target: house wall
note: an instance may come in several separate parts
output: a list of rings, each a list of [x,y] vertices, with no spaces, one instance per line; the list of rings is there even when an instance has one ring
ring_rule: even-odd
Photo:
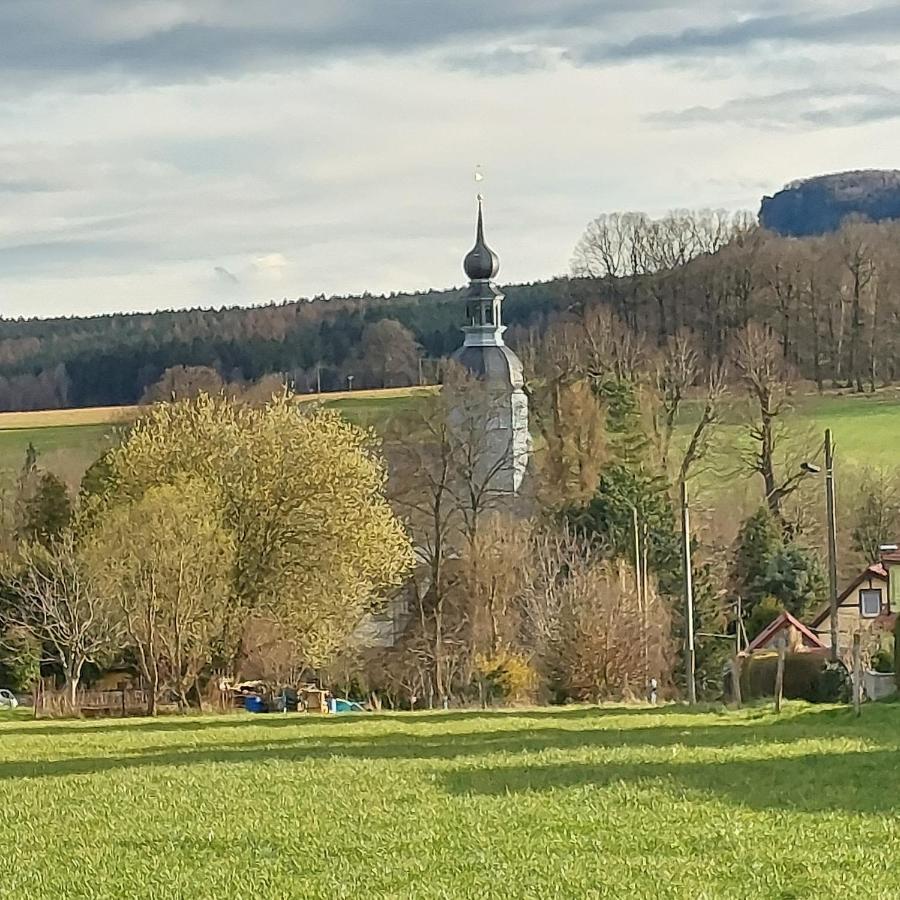
[[[881,624],[877,619],[862,617],[860,591],[872,588],[881,590],[883,607],[888,601],[886,582],[875,577],[862,583],[844,599],[838,609],[838,626],[839,646],[843,650],[852,647],[853,633],[860,632],[863,651],[871,653],[878,649],[885,633]],[[827,616],[813,629],[827,646],[831,646],[830,617]]]

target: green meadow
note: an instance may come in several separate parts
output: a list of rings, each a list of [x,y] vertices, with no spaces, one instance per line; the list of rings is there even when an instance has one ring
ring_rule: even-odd
[[[869,705],[858,720],[850,710],[789,704],[779,718],[767,710],[693,712],[685,708],[574,708],[329,717],[271,715],[33,723],[0,714],[0,840],[5,858],[0,884],[2,898],[317,898],[816,898],[820,897],[893,898],[900,894],[900,704]]]
[[[886,391],[872,395],[809,395],[792,398],[792,409],[785,419],[792,445],[809,447],[810,455],[819,452],[825,427],[831,427],[835,436],[838,465],[853,467],[895,468],[900,444],[900,393]],[[128,411],[118,408],[110,411],[109,421],[103,422],[104,410],[65,410],[60,412],[0,414],[0,471],[15,472],[20,467],[28,444],[32,442],[47,467],[76,478],[107,447],[129,418]],[[428,389],[390,389],[381,391],[342,393],[324,402],[358,424],[382,428],[395,415],[414,409]],[[748,446],[746,423],[752,410],[744,400],[728,403],[717,432],[704,481],[712,483],[718,478],[732,479],[740,466],[740,455]],[[679,424],[679,435],[686,436],[699,407],[689,402]]]

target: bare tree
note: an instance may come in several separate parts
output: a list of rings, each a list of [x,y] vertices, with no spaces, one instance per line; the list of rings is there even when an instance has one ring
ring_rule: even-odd
[[[44,661],[59,664],[64,676],[66,702],[74,709],[85,664],[100,662],[107,652],[118,647],[121,634],[109,603],[83,559],[71,530],[66,530],[49,547],[34,544],[21,547],[19,565],[8,586],[16,599],[4,617],[6,628],[27,630],[48,654]]]
[[[583,345],[580,328],[575,322],[553,326],[540,335],[532,333],[522,352],[531,423],[541,435],[532,459],[538,496],[548,508],[584,500],[594,494],[607,453],[605,429],[605,411],[588,378],[583,359]]]
[[[849,296],[850,306],[850,339],[848,349],[847,376],[848,382],[855,384],[857,391],[861,393],[863,389],[862,380],[863,374],[860,362],[864,324],[864,307],[869,289],[877,275],[871,245],[871,226],[861,222],[848,223],[842,230],[840,235],[841,249],[841,257],[850,280],[842,287],[842,297]]]
[[[881,546],[896,541],[900,534],[900,485],[896,476],[883,471],[870,471],[866,471],[853,493],[849,508],[853,510],[853,520],[851,536],[853,549],[864,557],[866,564],[877,562],[881,556]]]
[[[779,344],[770,331],[751,323],[739,333],[734,342],[732,352],[734,364],[757,410],[758,419],[750,428],[750,436],[755,446],[747,458],[748,467],[763,479],[765,501],[771,513],[785,531],[791,530],[784,511],[784,502],[801,484],[804,474],[799,465],[785,466],[786,473],[780,473],[778,450],[785,437],[782,417],[787,408],[787,391],[789,376]]]
[[[634,574],[622,563],[599,562],[588,557],[566,576],[558,635],[554,649],[555,665],[570,696],[592,701],[633,696],[636,690],[642,692],[649,677],[666,684],[671,678],[670,613],[653,588],[649,585],[642,610],[638,596],[633,590]]]
[[[470,633],[473,625],[470,604],[460,594],[460,586],[466,577],[478,583],[476,544],[487,516],[498,509],[508,508],[513,501],[505,489],[509,455],[498,443],[494,423],[496,397],[490,387],[457,367],[447,369],[444,390],[409,417],[396,422],[385,446],[391,463],[390,493],[397,510],[406,518],[418,561],[412,581],[416,619],[423,641],[420,651],[430,656],[432,689],[440,703],[447,700],[454,675],[471,646]]]

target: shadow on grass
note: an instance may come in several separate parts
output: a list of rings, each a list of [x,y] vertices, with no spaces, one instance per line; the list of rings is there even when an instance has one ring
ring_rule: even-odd
[[[25,727],[0,728],[0,735],[60,735],[112,733],[120,731],[134,732],[189,732],[258,726],[269,728],[325,726],[329,728],[369,721],[394,721],[400,723],[434,723],[479,720],[484,721],[486,717],[494,717],[498,720],[523,718],[547,721],[554,720],[589,719],[612,716],[696,716],[698,712],[684,705],[673,704],[659,707],[548,707],[540,709],[458,710],[446,711],[440,710],[416,712],[383,712],[372,714],[342,714],[334,716],[295,714],[282,715],[277,713],[249,716],[240,714],[204,717],[198,716],[177,716],[150,719],[146,718],[54,721],[43,720]]]
[[[900,809],[900,779],[897,707],[868,710],[861,722],[844,709],[809,710],[782,718],[737,719],[727,716],[694,717],[689,725],[675,712],[581,709],[523,715],[522,726],[497,729],[493,715],[461,714],[398,717],[398,724],[433,724],[471,718],[479,727],[461,732],[418,728],[376,733],[348,733],[345,724],[362,719],[306,719],[286,717],[256,719],[252,741],[176,744],[137,748],[109,756],[85,756],[42,761],[0,761],[0,781],[21,778],[51,778],[134,770],[205,765],[256,765],[269,762],[304,764],[314,760],[407,761],[457,761],[477,757],[479,768],[456,768],[443,776],[450,794],[492,796],[586,786],[603,787],[625,782],[688,789],[753,807],[809,810],[841,809],[862,812],[885,812]],[[690,762],[690,748],[722,749],[780,745],[803,739],[823,740],[842,737],[862,738],[875,744],[872,750],[769,757],[761,750],[758,758]],[[682,747],[671,759],[625,762],[618,758],[608,763],[564,762],[534,755],[544,751],[655,749]],[[205,721],[188,719],[151,725],[176,725],[188,733]],[[628,714],[627,727],[616,728],[611,716]],[[310,721],[324,727],[310,734],[303,726]],[[567,727],[552,727],[558,717]],[[540,716],[546,724],[528,724]],[[286,732],[285,725],[302,726]]]
[[[470,796],[508,796],[512,794],[570,789],[583,787],[606,788],[620,784],[669,789],[681,796],[687,790],[701,798],[724,799],[731,803],[758,810],[778,809],[811,812],[839,811],[872,814],[897,814],[900,810],[900,772],[897,765],[898,749],[884,749],[757,759],[740,759],[711,762],[648,762],[629,764],[574,764],[539,766],[519,766],[455,770],[444,778],[449,793]]]

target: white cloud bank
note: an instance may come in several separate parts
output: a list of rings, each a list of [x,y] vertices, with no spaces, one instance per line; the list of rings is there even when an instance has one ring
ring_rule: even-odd
[[[49,315],[253,302],[312,294],[415,289],[461,282],[460,260],[471,242],[475,163],[483,164],[489,238],[501,255],[503,281],[535,280],[566,271],[572,247],[587,220],[603,211],[707,206],[756,209],[760,196],[796,177],[839,169],[900,166],[900,94],[897,90],[900,6],[891,3],[864,9],[850,2],[754,2],[690,5],[653,0],[325,0],[237,3],[214,0],[126,2],[31,0],[0,6],[1,33],[17,35],[0,56],[0,315]]]

